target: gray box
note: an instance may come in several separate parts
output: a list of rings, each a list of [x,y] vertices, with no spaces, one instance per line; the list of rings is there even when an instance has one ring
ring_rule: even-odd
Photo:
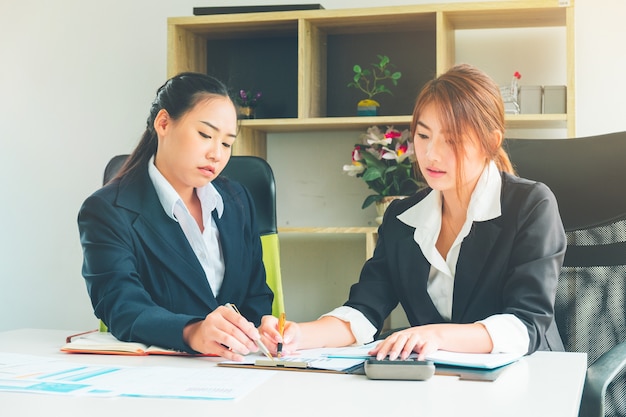
[[[523,114],[540,114],[542,109],[542,86],[526,85],[520,87],[519,95],[520,113]]]
[[[544,93],[543,112],[546,114],[562,114],[566,113],[566,86],[544,86]]]

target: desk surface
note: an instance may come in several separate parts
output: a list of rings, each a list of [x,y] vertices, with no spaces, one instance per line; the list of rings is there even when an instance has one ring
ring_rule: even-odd
[[[91,417],[132,416],[147,415],[152,416],[193,415],[275,417],[299,415],[340,416],[402,416],[408,414],[426,417],[467,416],[525,416],[540,415],[577,417],[586,369],[586,353],[538,352],[508,367],[495,382],[463,381],[453,376],[436,375],[427,381],[374,381],[360,375],[326,374],[322,373],[277,371],[267,383],[240,399],[233,401],[178,400],[170,399],[72,397],[15,393],[0,393],[0,402],[3,415],[11,416],[72,415],[87,415]],[[214,367],[217,360],[206,358],[162,357],[131,357],[125,356],[68,354],[58,351],[66,336],[77,332],[70,330],[49,330],[22,329],[0,332],[0,351],[38,355],[83,363],[146,366],[156,365],[188,367]]]

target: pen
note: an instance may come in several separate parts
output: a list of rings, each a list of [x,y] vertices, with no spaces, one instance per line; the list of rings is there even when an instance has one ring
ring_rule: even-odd
[[[284,333],[284,328],[285,324],[286,316],[284,312],[282,312],[279,317],[278,325],[278,329],[282,340],[282,338]],[[279,358],[281,357],[283,344],[282,342],[281,342],[277,344],[277,355]]]
[[[265,355],[271,360],[274,361],[273,357],[266,346],[262,343],[261,339],[260,338],[256,340],[254,340],[254,341],[261,352]],[[236,312],[237,314],[241,315],[241,314],[235,305],[231,303],[226,303],[225,306],[230,308]]]

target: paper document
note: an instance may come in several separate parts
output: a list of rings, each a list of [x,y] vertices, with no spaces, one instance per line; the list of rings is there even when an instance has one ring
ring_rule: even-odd
[[[487,353],[483,354],[452,352],[440,350],[426,356],[426,360],[430,360],[436,364],[443,365],[485,369],[492,369],[512,363],[520,359],[524,355],[507,353]],[[355,358],[368,359],[368,353],[381,341],[376,341],[360,346],[330,349],[326,349],[324,354],[331,358]],[[417,354],[413,353],[409,358],[416,358]]]
[[[330,371],[344,373],[350,373],[356,368],[360,367],[364,363],[364,358],[356,357],[348,357],[342,358],[336,357],[332,357],[328,354],[333,350],[324,349],[316,349],[300,350],[296,354],[284,356],[280,358],[275,358],[276,369],[281,369]],[[229,361],[224,361],[219,363],[220,366],[247,367],[267,369],[265,368],[273,368],[271,361],[266,360],[264,356],[258,353],[254,353],[246,356],[243,362]],[[259,365],[260,361],[264,365]],[[293,366],[289,365],[293,362]]]
[[[243,396],[273,376],[272,372],[256,372],[246,369],[223,369],[216,366],[181,367],[147,366],[131,367],[127,366],[78,364],[74,362],[0,352],[0,392],[6,391],[66,395],[111,396],[169,398],[217,400],[234,400]]]
[[[426,356],[426,359],[432,361],[436,364],[445,365],[476,368],[485,369],[493,369],[510,364],[520,359],[524,355],[508,353],[487,353],[483,354],[477,353],[461,353],[440,350]]]

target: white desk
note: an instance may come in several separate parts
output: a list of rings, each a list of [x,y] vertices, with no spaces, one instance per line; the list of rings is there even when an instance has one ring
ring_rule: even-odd
[[[11,393],[0,393],[0,415],[20,417],[54,415],[101,417],[124,416],[241,416],[261,417],[302,416],[411,416],[430,417],[505,416],[509,417],[522,416],[577,416],[586,370],[586,353],[570,353],[538,352],[508,367],[495,382],[460,381],[457,377],[436,375],[427,381],[373,381],[362,375],[350,375],[303,372],[277,371],[270,381],[242,398],[234,401],[170,400],[171,399],[71,397],[50,395]],[[25,329],[0,332],[0,351],[56,357],[81,363],[144,366],[156,365],[190,367],[212,367],[217,362],[212,358],[156,357],[130,357],[126,356],[67,354],[58,351],[66,336],[77,332],[72,330],[46,330]]]

